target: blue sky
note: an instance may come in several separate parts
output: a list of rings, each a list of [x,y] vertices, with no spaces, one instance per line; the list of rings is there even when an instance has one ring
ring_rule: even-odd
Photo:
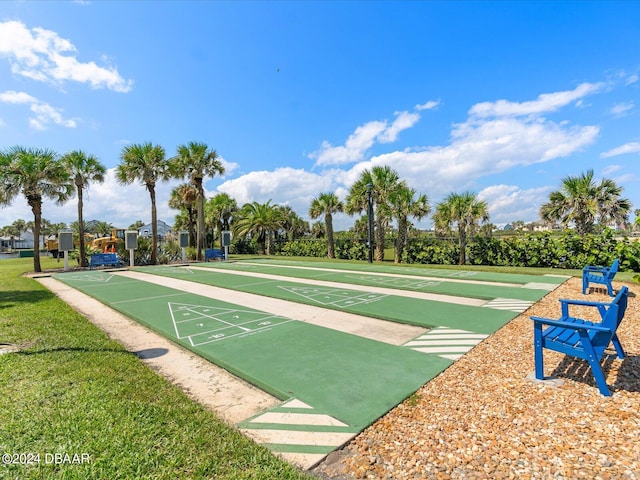
[[[434,205],[450,193],[471,190],[489,203],[491,222],[500,225],[516,220],[536,221],[539,207],[566,176],[593,169],[597,178],[614,178],[637,209],[640,202],[640,2],[327,2],[84,1],[80,2],[0,1],[0,149],[16,145],[51,148],[62,154],[79,148],[98,157],[110,170],[104,185],[90,185],[84,214],[124,228],[138,219],[149,222],[150,197],[142,186],[119,187],[112,176],[124,145],[149,141],[163,146],[171,157],[179,144],[202,141],[218,151],[227,173],[205,183],[209,196],[226,191],[241,204],[254,201],[291,205],[304,219],[313,196],[330,190],[343,197],[364,168],[388,164]],[[43,216],[51,221],[70,223],[76,219],[76,201],[61,207],[45,202]],[[0,226],[33,217],[24,200],[20,198],[0,212]],[[172,223],[175,212],[166,206],[171,188],[180,182],[174,181],[157,185],[159,218]],[[337,229],[348,228],[355,219],[344,215],[336,218]],[[429,219],[417,225],[429,227]]]

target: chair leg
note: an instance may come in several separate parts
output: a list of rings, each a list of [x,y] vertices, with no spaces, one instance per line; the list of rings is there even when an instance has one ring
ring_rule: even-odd
[[[587,352],[586,358],[591,367],[594,378],[601,394],[605,396],[611,396],[612,394],[609,389],[597,356],[586,332],[581,333],[581,342],[586,354]]]
[[[617,334],[614,334],[611,340],[618,356],[618,358],[622,359],[626,356],[621,344],[617,336]]]
[[[535,375],[536,379],[544,380],[543,354],[542,337],[542,325],[534,322],[534,353],[535,371]]]
[[[607,285],[607,289],[609,296],[614,296],[613,290],[611,282],[609,282],[605,285]]]
[[[586,294],[589,284],[589,283],[588,279],[584,276],[583,275],[582,284],[582,293],[583,295]]]

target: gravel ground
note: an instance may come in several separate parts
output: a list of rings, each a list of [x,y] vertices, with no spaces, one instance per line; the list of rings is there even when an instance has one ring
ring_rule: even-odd
[[[600,394],[586,362],[545,350],[545,374],[557,376],[559,380],[543,383],[533,381],[533,323],[528,316],[535,315],[553,318],[560,317],[558,298],[610,300],[603,289],[593,289],[587,296],[581,295],[581,279],[574,278],[565,283],[475,348],[440,375],[371,426],[339,452],[335,452],[315,470],[323,478],[343,479],[362,478],[384,479],[425,478],[429,479],[544,478],[575,479],[640,479],[640,285],[629,285],[631,295],[625,318],[618,332],[628,358],[619,361],[613,354],[605,362],[605,376],[614,396],[606,398]],[[591,311],[571,311],[576,315],[594,319]]]

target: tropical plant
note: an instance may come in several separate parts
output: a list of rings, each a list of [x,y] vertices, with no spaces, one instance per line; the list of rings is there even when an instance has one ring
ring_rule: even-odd
[[[169,165],[165,157],[165,151],[163,147],[148,142],[143,144],[132,144],[123,148],[120,156],[121,162],[116,169],[116,177],[119,183],[126,185],[138,180],[145,186],[150,195],[151,203],[152,245],[150,256],[150,264],[157,265],[157,245],[158,237],[156,199],[156,182],[170,179]]]
[[[226,193],[218,193],[209,199],[205,207],[206,216],[211,218],[213,223],[215,224],[219,232],[226,231],[230,231],[232,220],[238,211],[238,206],[236,200],[231,197]],[[220,242],[221,248],[223,248],[222,241],[222,235],[220,235]]]
[[[140,230],[145,224],[142,220],[138,220],[133,223],[129,225],[128,230]]]
[[[83,238],[84,229],[83,212],[84,191],[88,188],[90,182],[96,182],[101,183],[104,181],[106,170],[105,166],[94,156],[86,153],[80,150],[76,150],[68,153],[62,157],[62,161],[65,165],[72,177],[75,187],[78,200],[77,208],[78,218],[78,230],[80,234],[80,238]],[[87,266],[86,249],[84,241],[79,241],[79,262],[82,267]]]
[[[45,198],[49,198],[60,204],[64,203],[72,193],[73,185],[70,180],[69,174],[55,152],[47,149],[27,148],[19,146],[15,146],[0,153],[0,205],[10,205],[18,194],[23,194],[34,215],[34,239],[39,239],[42,216],[42,203]],[[41,272],[39,248],[34,248],[34,268],[35,272]]]
[[[185,183],[172,189],[169,201],[169,207],[183,211],[185,213],[185,217],[190,240],[190,246],[196,248],[196,236],[195,227],[197,219],[197,203],[198,193],[196,188],[192,185]]]
[[[477,226],[479,221],[485,222],[489,220],[488,206],[486,202],[478,199],[475,193],[469,192],[465,192],[461,194],[452,193],[437,205],[433,217],[435,229],[441,233],[450,231],[453,225],[457,224],[459,244],[459,264],[463,266],[466,262],[466,246],[468,236],[473,234]]]
[[[335,258],[335,247],[333,225],[333,215],[344,211],[344,205],[339,199],[336,194],[332,192],[318,194],[319,195],[312,200],[309,210],[309,216],[314,219],[324,216],[324,229],[326,233],[327,241],[327,254],[328,258]]]
[[[400,263],[402,259],[407,241],[409,226],[410,226],[409,217],[415,217],[418,221],[430,213],[430,208],[426,195],[421,195],[416,198],[416,193],[415,189],[408,187],[405,182],[400,182],[398,188],[389,193],[389,206],[391,214],[396,218],[398,231],[396,239],[394,261],[396,263]]]
[[[577,176],[568,176],[564,178],[560,189],[550,193],[548,202],[542,205],[539,212],[542,220],[546,222],[560,222],[566,229],[571,223],[575,226],[576,232],[580,235],[593,232],[596,222],[606,226],[613,221],[617,225],[626,223],[631,206],[629,200],[620,197],[623,189],[610,179],[602,179],[600,183],[596,183],[593,170],[589,170]]]
[[[239,213],[239,218],[235,221],[233,226],[235,235],[239,237],[255,236],[258,246],[258,253],[262,255],[270,253],[267,243],[267,239],[270,233],[277,231],[282,226],[282,220],[280,211],[270,201],[263,203],[254,202],[243,205]]]
[[[20,231],[13,225],[8,225],[0,228],[0,236],[9,237],[11,250],[15,250],[15,239],[19,237]]]
[[[375,250],[376,260],[381,261],[384,259],[384,255],[385,233],[389,223],[390,217],[389,207],[388,203],[390,194],[398,187],[400,181],[397,172],[387,166],[377,166],[369,170],[364,170],[357,181],[351,187],[345,202],[345,211],[350,215],[357,213],[361,213],[367,210],[368,199],[368,195],[371,194],[371,200],[375,206],[374,222],[375,224]]]
[[[48,220],[42,217],[41,221],[40,232],[40,238],[36,238],[34,234],[34,242],[37,242],[38,244],[44,246],[46,237],[58,231],[53,229],[56,227]],[[27,221],[26,223],[26,227],[33,235],[35,226],[33,221]],[[67,226],[63,224],[63,229]],[[40,240],[43,242],[40,244]]]
[[[205,214],[204,210],[205,198],[203,184],[205,177],[213,177],[217,174],[222,175],[225,171],[224,167],[220,161],[215,150],[211,150],[205,143],[191,142],[186,145],[179,145],[177,149],[177,153],[170,161],[173,176],[180,178],[188,177],[196,189],[197,193],[197,260],[202,260],[202,249],[204,248],[205,236]]]
[[[311,235],[315,238],[321,238],[326,237],[326,226],[325,222],[319,221],[315,222],[311,225]]]
[[[26,221],[22,219],[18,219],[18,220],[13,221],[12,226],[15,230],[17,232],[16,235],[19,241],[21,239],[22,233],[27,231],[27,223]]]
[[[278,206],[282,220],[281,227],[287,240],[292,241],[303,236],[303,235],[309,231],[309,224],[304,220],[288,205],[283,206]]]
[[[111,223],[102,221],[98,221],[92,223],[90,227],[85,230],[89,233],[92,233],[99,237],[110,236],[112,231],[115,227]]]

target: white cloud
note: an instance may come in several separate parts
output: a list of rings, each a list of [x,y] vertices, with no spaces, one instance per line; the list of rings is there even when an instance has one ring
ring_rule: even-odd
[[[486,201],[489,207],[490,219],[491,223],[501,225],[520,220],[527,222],[534,221],[538,218],[538,213],[540,205],[548,200],[548,194],[554,189],[551,187],[542,187],[523,190],[516,186],[500,184],[487,187],[482,190],[478,193],[478,198]]]
[[[609,175],[613,173],[622,169],[622,165],[609,165],[602,169],[602,175]]]
[[[225,160],[223,157],[219,156],[218,158],[225,170],[225,173],[223,177],[227,177],[233,174],[234,170],[235,172],[239,166],[239,164],[237,163]]]
[[[87,220],[95,219],[108,222],[119,228],[126,228],[138,219],[150,224],[151,216],[151,202],[149,194],[145,187],[138,182],[124,186],[118,183],[115,176],[115,168],[109,168],[107,172],[103,183],[92,183],[84,196],[83,217]],[[72,198],[62,206],[56,205],[46,198],[43,202],[43,218],[55,223],[65,222],[68,226],[71,222],[77,221],[77,198]],[[174,217],[178,212],[168,207],[168,202],[172,189],[181,182],[175,180],[168,182],[159,182],[156,186],[156,202],[158,219],[165,221],[169,224],[173,224]],[[11,208],[13,217],[31,220],[33,216],[22,195],[15,199]],[[0,226],[12,222],[0,216]]]
[[[320,166],[337,165],[356,162],[363,160],[366,153],[375,143],[390,143],[396,141],[399,133],[413,126],[420,118],[419,114],[403,111],[395,113],[396,119],[390,124],[386,121],[372,121],[358,127],[348,138],[344,146],[333,147],[328,141],[323,141],[321,149],[310,154],[309,157],[316,160],[316,165]]]
[[[627,102],[625,102],[619,103],[613,106],[610,111],[611,114],[616,116],[620,116],[632,109],[634,108],[634,103],[631,101]]]
[[[14,104],[29,104],[38,102],[36,98],[24,92],[8,91],[0,93],[0,102]]]
[[[632,74],[627,77],[625,81],[625,86],[627,86],[636,83],[640,78],[637,74]]]
[[[275,204],[285,204],[291,206],[300,216],[306,216],[311,200],[320,193],[333,190],[335,184],[333,176],[325,172],[321,175],[308,172],[302,169],[296,169],[288,167],[284,167],[269,171],[255,171],[225,182],[218,186],[217,191],[226,193],[235,199],[239,205],[256,201],[263,202],[270,200]]]
[[[541,94],[536,100],[521,102],[510,102],[506,100],[499,100],[495,102],[483,102],[475,105],[469,110],[470,115],[481,118],[485,117],[502,116],[510,116],[533,115],[556,111],[572,102],[580,101],[584,97],[598,92],[605,87],[605,83],[582,83],[573,90]]]
[[[45,130],[49,124],[52,123],[69,128],[75,128],[77,125],[75,120],[62,118],[62,109],[56,108],[46,103],[40,101],[36,98],[24,92],[8,91],[0,93],[0,102],[12,104],[29,104],[29,107],[34,116],[29,118],[29,124],[33,130]]]
[[[379,135],[378,139],[380,143],[388,143],[395,142],[399,133],[402,131],[412,127],[420,119],[420,115],[416,113],[410,113],[406,111],[401,112],[397,112],[395,121]]]
[[[431,100],[423,104],[416,104],[415,109],[419,111],[426,110],[434,109],[435,108],[441,104],[440,100],[435,101]]]
[[[75,56],[76,48],[69,40],[62,38],[55,32],[41,28],[28,29],[22,22],[16,21],[0,22],[0,56],[9,58],[12,73],[26,77],[33,80],[58,84],[67,81],[72,81],[89,84],[94,89],[105,88],[119,92],[127,92],[131,90],[133,82],[123,78],[115,67],[102,67],[92,61],[84,63],[79,61]]]
[[[620,155],[632,153],[636,153],[640,152],[640,142],[631,142],[626,144],[625,144],[607,151],[600,154],[600,158],[608,158]]]

